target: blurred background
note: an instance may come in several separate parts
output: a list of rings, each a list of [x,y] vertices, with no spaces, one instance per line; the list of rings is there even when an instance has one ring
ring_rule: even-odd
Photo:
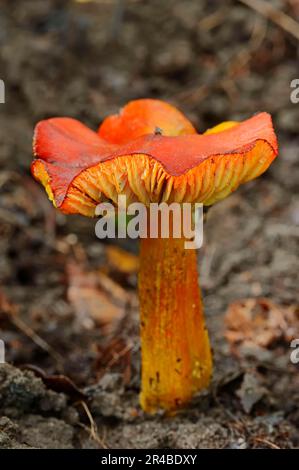
[[[291,81],[299,77],[299,0],[195,0],[0,0],[0,78],[5,82],[5,104],[0,104],[0,338],[5,340],[7,365],[0,368],[0,447],[125,447],[295,447],[299,445],[299,390],[298,367],[290,362],[290,340],[299,336],[298,304],[299,168],[299,104],[290,102]],[[208,323],[216,361],[213,388],[187,412],[170,421],[145,420],[138,408],[139,370],[138,305],[136,292],[138,265],[138,244],[132,241],[103,243],[95,238],[93,220],[56,213],[42,189],[30,176],[31,145],[34,126],[39,120],[54,116],[71,116],[96,129],[104,117],[119,110],[128,100],[150,97],[166,100],[178,107],[190,118],[200,132],[224,120],[241,120],[259,111],[266,111],[272,114],[280,145],[280,155],[265,175],[241,188],[234,194],[210,210],[205,228],[205,243],[199,254],[200,275]]]

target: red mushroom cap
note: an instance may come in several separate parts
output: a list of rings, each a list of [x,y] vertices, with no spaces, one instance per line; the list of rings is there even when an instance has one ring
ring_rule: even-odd
[[[266,170],[277,155],[278,147],[270,115],[264,112],[240,123],[223,123],[202,135],[196,134],[193,127],[181,113],[168,104],[155,100],[138,100],[127,105],[119,116],[113,116],[105,120],[97,133],[91,130],[75,119],[67,118],[53,118],[39,122],[36,126],[33,145],[35,159],[31,166],[34,177],[44,185],[50,198],[56,207],[67,213],[79,213],[93,217],[97,203],[109,199],[116,203],[118,194],[125,194],[130,201],[153,202],[201,202],[206,205],[210,205],[224,198],[241,184],[258,176]]]

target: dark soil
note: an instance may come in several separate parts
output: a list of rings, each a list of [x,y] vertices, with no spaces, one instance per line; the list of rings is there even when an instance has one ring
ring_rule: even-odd
[[[299,77],[299,43],[293,37],[238,1],[203,0],[127,1],[123,11],[119,1],[2,0],[0,6],[0,77],[6,83],[6,104],[0,104],[0,336],[6,344],[6,364],[0,365],[0,448],[32,447],[37,448],[277,448],[299,447],[299,367],[290,362],[290,338],[298,337],[299,141],[299,106],[290,102],[290,81]],[[211,209],[206,222],[204,247],[199,252],[201,282],[215,362],[213,383],[210,390],[195,398],[190,408],[173,418],[144,416],[138,405],[139,375],[138,304],[136,290],[136,260],[95,238],[93,220],[56,213],[42,189],[32,179],[29,172],[33,127],[38,120],[51,116],[72,115],[95,129],[102,119],[128,101],[140,97],[154,97],[168,100],[183,110],[201,131],[223,120],[242,119],[262,109],[272,114],[280,143],[280,155],[268,172]],[[230,338],[224,318],[228,308],[241,308],[260,309],[267,314],[267,340],[262,344],[240,340],[236,345]],[[277,0],[269,2],[299,21],[299,11],[296,1]],[[286,327],[272,332],[270,319],[291,311]],[[134,254],[138,249],[137,243],[126,240],[121,247]]]

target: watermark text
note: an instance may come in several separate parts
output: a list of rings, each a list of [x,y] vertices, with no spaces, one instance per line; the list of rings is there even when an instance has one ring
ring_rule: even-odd
[[[290,99],[293,104],[298,104],[299,102],[299,78],[298,78],[291,80],[290,86],[293,90],[290,95]]]
[[[290,361],[294,364],[299,364],[299,338],[297,339],[293,339],[290,344],[290,347],[294,349],[293,350],[290,355]]]
[[[134,239],[139,238],[185,238],[185,249],[197,249],[201,247],[203,243],[203,205],[200,203],[179,203],[173,202],[169,204],[164,202],[158,203],[151,203],[147,206],[140,202],[136,202],[126,205],[126,195],[118,195],[117,208],[111,203],[104,202],[98,205],[96,209],[96,215],[101,216],[97,222],[95,228],[95,234],[100,239],[111,238],[129,238]]]
[[[0,104],[4,104],[5,102],[5,84],[3,80],[1,78],[0,81]]]
[[[6,363],[5,362],[5,346],[4,341],[0,339],[0,364]]]

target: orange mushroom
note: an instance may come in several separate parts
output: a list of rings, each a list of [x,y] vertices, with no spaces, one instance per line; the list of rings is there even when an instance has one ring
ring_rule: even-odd
[[[32,172],[35,178],[43,184],[55,207],[66,213],[77,213],[94,217],[97,204],[107,199],[116,204],[119,193],[127,196],[127,202],[140,201],[148,207],[151,202],[200,202],[208,206],[224,198],[242,184],[262,174],[269,166],[277,154],[277,142],[270,116],[266,113],[260,113],[241,123],[233,122],[223,123],[201,135],[197,134],[193,126],[177,109],[166,103],[155,100],[145,99],[131,102],[117,115],[109,117],[103,122],[97,134],[76,120],[68,118],[55,118],[39,122],[35,130],[33,146],[35,159],[32,164]],[[205,326],[201,296],[198,284],[197,262],[195,250],[186,250],[184,246],[185,238],[176,238],[170,234],[170,238],[141,238],[139,285],[142,363],[141,407],[147,412],[154,412],[160,409],[172,411],[187,404],[195,393],[209,385],[212,368],[212,361],[207,330]]]

